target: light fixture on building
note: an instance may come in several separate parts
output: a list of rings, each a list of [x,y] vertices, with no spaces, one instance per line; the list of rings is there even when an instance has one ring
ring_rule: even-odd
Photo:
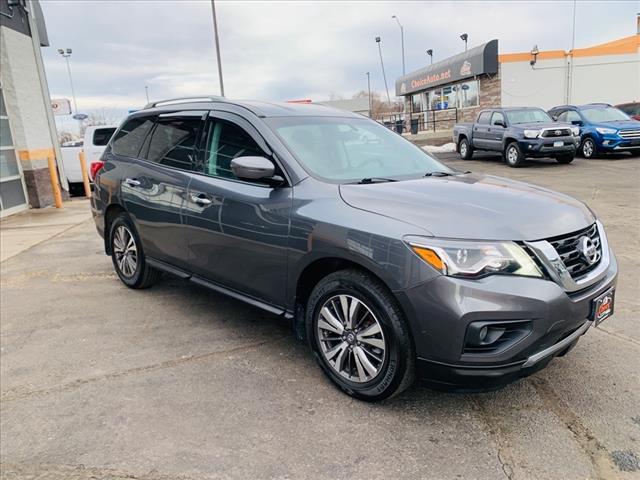
[[[537,46],[535,44],[530,53],[531,53],[532,57],[530,61],[530,64],[532,68],[536,63],[537,61],[537,55],[539,54],[539,50]]]
[[[464,33],[460,35],[461,40],[463,40],[465,44],[465,53],[467,50],[468,34],[466,33]]]
[[[430,63],[433,64],[433,51],[432,49],[428,49],[426,52],[427,54],[430,58]]]

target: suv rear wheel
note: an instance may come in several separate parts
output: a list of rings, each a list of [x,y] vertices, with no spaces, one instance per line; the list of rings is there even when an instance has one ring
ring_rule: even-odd
[[[511,142],[506,146],[504,154],[504,159],[508,166],[516,168],[521,166],[524,161],[524,156],[517,142]]]
[[[415,366],[415,355],[408,327],[402,313],[391,294],[379,281],[357,270],[343,270],[331,274],[320,281],[312,291],[307,305],[306,322],[316,358],[326,375],[341,389],[348,394],[361,400],[374,401],[385,399],[402,392],[413,383]]]
[[[458,151],[462,159],[467,160],[471,159],[473,155],[473,149],[466,138],[462,138],[459,143],[458,147]]]
[[[130,288],[139,289],[146,288],[156,283],[160,276],[160,272],[146,263],[140,240],[136,230],[127,214],[122,212],[112,223],[109,233],[109,238],[111,255],[114,268],[118,276],[123,283]]]

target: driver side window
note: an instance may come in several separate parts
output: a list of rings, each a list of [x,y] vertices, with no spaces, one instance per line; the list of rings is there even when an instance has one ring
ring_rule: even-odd
[[[246,156],[265,156],[265,154],[253,139],[243,128],[232,122],[222,119],[217,118],[209,120],[207,128],[207,136],[206,149],[204,163],[204,173],[211,176],[233,179],[237,179],[233,173],[230,166],[231,162],[234,158]]]
[[[494,112],[491,119],[491,125],[494,126],[500,124],[501,127],[505,124],[504,115],[500,112]]]

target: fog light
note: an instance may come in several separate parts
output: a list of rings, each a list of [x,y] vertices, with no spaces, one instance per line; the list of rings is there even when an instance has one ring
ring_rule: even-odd
[[[609,140],[605,140],[604,142],[603,140],[603,145],[609,145],[610,143],[610,141]]]
[[[480,342],[484,342],[487,336],[488,330],[487,326],[484,326],[480,331],[478,337],[480,341]]]

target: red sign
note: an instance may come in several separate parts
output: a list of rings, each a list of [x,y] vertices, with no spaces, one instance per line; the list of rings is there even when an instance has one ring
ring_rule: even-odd
[[[412,80],[411,83],[411,88],[415,89],[423,87],[428,86],[434,83],[449,79],[451,78],[451,70],[450,68],[442,72],[428,75],[424,77]]]

